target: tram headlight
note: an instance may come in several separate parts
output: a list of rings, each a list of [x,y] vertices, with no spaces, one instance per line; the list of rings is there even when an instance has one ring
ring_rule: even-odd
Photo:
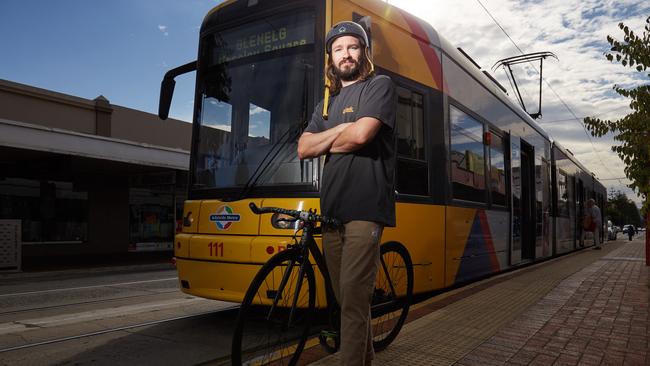
[[[183,219],[183,226],[187,227],[191,226],[194,220],[193,216],[191,211],[189,211],[185,217]]]
[[[295,221],[296,220],[292,217],[284,214],[274,213],[271,217],[271,223],[274,228],[279,229],[290,229],[292,228]]]

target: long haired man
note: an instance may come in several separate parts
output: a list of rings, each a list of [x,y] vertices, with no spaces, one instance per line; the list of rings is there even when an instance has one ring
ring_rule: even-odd
[[[397,99],[394,85],[389,77],[375,75],[366,32],[358,23],[342,21],[331,28],[326,37],[327,62],[325,71],[326,79],[325,98],[318,105],[298,144],[298,155],[302,159],[326,156],[321,185],[321,210],[324,215],[336,218],[343,223],[342,227],[324,227],[323,232],[323,249],[337,300],[341,307],[341,359],[343,365],[354,366],[370,365],[374,356],[370,318],[370,307],[379,258],[379,246],[383,227],[395,225],[395,195],[394,180],[395,158],[395,122]]]

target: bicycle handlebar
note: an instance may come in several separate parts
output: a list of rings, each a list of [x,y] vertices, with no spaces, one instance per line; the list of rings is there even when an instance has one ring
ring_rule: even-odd
[[[268,213],[275,213],[284,214],[306,222],[321,222],[330,226],[339,226],[342,224],[339,220],[325,216],[316,214],[308,211],[304,211],[285,209],[277,207],[259,207],[254,203],[250,201],[249,206],[252,212],[258,215]]]

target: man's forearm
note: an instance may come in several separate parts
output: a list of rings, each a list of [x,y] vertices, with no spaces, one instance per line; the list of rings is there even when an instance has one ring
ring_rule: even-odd
[[[335,139],[351,124],[345,123],[319,133],[303,134],[299,140],[298,147],[298,155],[300,159],[303,159],[317,157],[325,154],[329,152]]]
[[[354,126],[350,127],[338,135],[333,141],[329,150],[332,153],[345,153],[354,151],[358,149],[364,145],[357,143],[358,139]]]
[[[350,125],[350,126],[337,136],[333,142],[329,151],[332,153],[346,153],[356,151],[365,145],[373,139],[381,127],[381,122],[375,118],[363,117]]]

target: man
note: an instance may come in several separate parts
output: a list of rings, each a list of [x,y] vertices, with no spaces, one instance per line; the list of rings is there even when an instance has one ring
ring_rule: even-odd
[[[324,215],[339,219],[344,224],[339,228],[324,227],[323,232],[323,249],[336,297],[341,307],[341,357],[343,365],[358,366],[370,365],[374,356],[370,318],[370,306],[379,258],[379,245],[383,227],[395,225],[395,192],[394,188],[395,144],[394,126],[397,102],[395,88],[388,76],[375,76],[366,33],[361,26],[353,22],[341,22],[333,27],[326,36],[327,63],[326,68],[327,83],[326,97],[317,107],[309,124],[298,143],[298,155],[302,159],[326,155],[321,188],[321,210]]]
[[[591,227],[589,231],[593,231],[594,241],[594,250],[601,250],[600,241],[600,228],[602,227],[602,223],[601,212],[599,208],[595,203],[595,199],[589,199],[587,202],[587,210],[586,214],[590,216]]]

